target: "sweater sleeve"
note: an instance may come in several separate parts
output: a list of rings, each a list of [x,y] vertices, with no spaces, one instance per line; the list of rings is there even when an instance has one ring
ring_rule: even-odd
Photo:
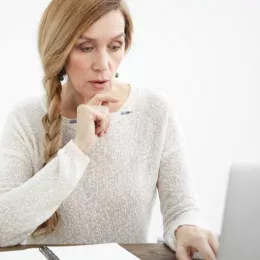
[[[37,227],[51,216],[56,211],[59,206],[72,192],[81,178],[90,160],[74,143],[73,140],[69,141],[46,166],[34,174],[33,173],[32,153],[33,149],[30,141],[33,137],[28,134],[33,132],[20,108],[20,110],[14,108],[7,118],[3,131],[0,144],[0,247],[16,245],[24,241]]]
[[[191,174],[188,161],[188,157],[185,148],[183,135],[176,114],[169,104],[168,107],[168,111],[164,134],[165,134],[164,143],[160,164],[159,175],[157,185],[160,200],[161,210],[163,218],[164,235],[164,241],[171,249],[175,251],[176,245],[176,239],[174,235],[176,229],[180,226],[185,224],[198,226],[203,228],[207,228],[207,224],[205,220],[198,204],[197,195],[195,191]]]

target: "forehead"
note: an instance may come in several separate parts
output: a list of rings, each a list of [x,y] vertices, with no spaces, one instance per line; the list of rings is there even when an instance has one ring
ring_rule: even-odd
[[[92,38],[99,40],[106,39],[108,39],[117,35],[124,31],[125,27],[125,24],[124,17],[120,10],[115,10],[117,11],[112,11],[102,17],[98,20],[90,27],[85,31],[83,33],[81,36],[84,36]]]

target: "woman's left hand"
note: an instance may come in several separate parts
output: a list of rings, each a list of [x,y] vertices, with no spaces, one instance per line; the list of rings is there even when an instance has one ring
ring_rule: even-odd
[[[178,260],[191,260],[194,253],[197,252],[202,256],[204,260],[215,260],[216,258],[219,245],[219,240],[218,236],[204,229],[194,226],[187,225],[183,225],[178,228],[175,233],[176,239],[177,240],[176,247],[176,256]]]

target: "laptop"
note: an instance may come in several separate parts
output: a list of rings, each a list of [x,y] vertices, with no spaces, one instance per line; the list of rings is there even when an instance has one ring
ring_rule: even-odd
[[[256,165],[250,164],[237,164],[232,166],[229,175],[228,186],[226,195],[226,199],[220,239],[220,245],[217,260],[244,260],[248,259],[253,260],[260,260],[260,164]]]

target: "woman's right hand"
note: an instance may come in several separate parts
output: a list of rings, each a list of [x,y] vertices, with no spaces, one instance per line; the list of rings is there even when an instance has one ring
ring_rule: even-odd
[[[109,102],[115,103],[119,101],[119,99],[114,97],[114,94],[111,93],[99,94],[96,95],[90,100],[85,104],[80,104],[77,109],[77,119],[76,134],[74,142],[80,150],[81,149],[86,155],[96,143],[99,137],[101,137],[106,134],[110,124],[109,111],[107,106]]]

